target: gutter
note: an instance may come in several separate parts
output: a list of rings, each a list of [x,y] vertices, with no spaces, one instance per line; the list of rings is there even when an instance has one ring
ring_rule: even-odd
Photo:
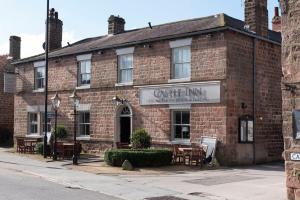
[[[206,34],[211,33],[228,30],[234,31],[248,36],[257,39],[269,42],[281,46],[281,43],[279,42],[274,41],[267,38],[262,37],[249,32],[246,32],[226,25],[221,27],[210,29],[193,32],[175,35],[160,37],[159,38],[147,39],[139,41],[130,42],[119,45],[114,45],[106,46],[101,48],[97,48],[86,50],[78,51],[74,53],[68,53],[60,55],[50,56],[48,57],[51,58],[56,58],[64,56],[76,55],[86,53],[90,53],[96,51],[115,48],[122,48],[130,46],[153,42],[164,40],[175,39],[179,38]],[[28,59],[16,61],[12,63],[13,65],[26,63],[31,62],[39,61],[45,59],[42,57],[38,59],[31,58],[33,59]],[[67,45],[66,48],[68,47]],[[38,55],[41,56],[43,55]]]
[[[253,117],[253,164],[256,164],[256,146],[255,142],[256,142],[255,138],[256,134],[256,101],[256,38],[253,38],[253,44],[252,42],[253,48],[252,62],[253,66],[253,103],[252,107]]]

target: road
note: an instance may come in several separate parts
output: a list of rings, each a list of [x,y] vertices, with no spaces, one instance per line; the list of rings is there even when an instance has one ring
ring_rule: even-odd
[[[114,175],[94,174],[75,170],[71,170],[66,166],[70,166],[72,161],[47,162],[35,160],[16,154],[8,153],[0,149],[0,200],[20,200],[18,199],[27,200],[52,200],[61,199],[66,200],[70,199],[74,200],[81,199],[92,200],[94,199],[117,200],[121,198],[127,200],[164,200],[168,199],[185,200],[282,200],[286,199],[285,178],[284,166],[279,163],[268,165],[263,165],[227,168],[222,168],[215,170],[208,170],[166,171],[159,174],[153,175],[134,174],[130,175]]]
[[[0,168],[0,200],[59,200],[57,199],[66,200],[80,200],[84,199],[89,200],[117,200],[118,198],[99,193],[77,188],[70,187],[51,182],[36,176],[23,173],[13,170],[9,170]]]

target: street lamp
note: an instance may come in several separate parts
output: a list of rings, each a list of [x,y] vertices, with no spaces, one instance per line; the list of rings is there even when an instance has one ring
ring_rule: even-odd
[[[73,156],[73,165],[77,165],[78,163],[77,151],[76,136],[77,125],[76,120],[76,109],[79,105],[80,104],[80,100],[81,98],[77,95],[76,90],[75,88],[71,96],[69,97],[71,101],[72,106],[73,104],[74,112],[74,139]]]
[[[54,137],[54,141],[53,156],[53,160],[57,160],[57,112],[60,105],[61,99],[59,97],[57,91],[54,97],[53,95],[52,99],[51,97],[52,106],[55,112],[55,122]]]

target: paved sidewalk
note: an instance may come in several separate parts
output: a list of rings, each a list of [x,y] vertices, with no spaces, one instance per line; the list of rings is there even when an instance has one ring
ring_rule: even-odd
[[[284,170],[282,164],[270,165],[265,165],[249,167],[189,172],[183,171],[171,174],[167,173],[158,175],[98,175],[69,169],[66,167],[72,161],[60,162],[46,162],[33,160],[29,158],[18,156],[18,154],[7,153],[0,150],[0,168],[18,171],[24,173],[32,174],[57,183],[71,187],[85,189],[101,193],[128,200],[141,200],[147,198],[169,196],[177,197],[182,199],[215,200],[285,200]],[[165,200],[167,197],[156,200]]]

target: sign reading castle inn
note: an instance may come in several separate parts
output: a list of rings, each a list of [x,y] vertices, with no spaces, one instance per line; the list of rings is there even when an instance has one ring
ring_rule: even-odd
[[[191,83],[173,84],[154,86],[144,86],[140,87],[140,105],[150,105],[169,104],[167,105],[174,104],[183,104],[206,103],[220,103],[220,81],[214,81],[212,82],[201,82]]]

